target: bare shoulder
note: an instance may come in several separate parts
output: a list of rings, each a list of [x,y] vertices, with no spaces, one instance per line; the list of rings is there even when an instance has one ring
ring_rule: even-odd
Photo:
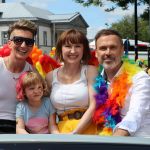
[[[96,66],[90,65],[88,65],[88,74],[92,74],[90,73],[94,74],[97,74],[98,70]]]
[[[53,78],[53,71],[50,71],[50,72],[46,74],[45,79],[50,90],[52,82]]]
[[[92,65],[88,65],[87,74],[88,79],[91,78],[92,78],[92,79],[96,77],[98,73],[98,71],[97,67]]]
[[[45,79],[47,81],[52,81],[53,75],[53,71],[51,71],[47,73]]]

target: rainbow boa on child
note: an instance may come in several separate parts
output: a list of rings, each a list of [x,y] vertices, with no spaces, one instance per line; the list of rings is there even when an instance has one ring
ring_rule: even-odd
[[[94,122],[98,125],[99,131],[99,135],[104,135],[102,136],[108,135],[112,135],[113,130],[117,124],[121,121],[121,116],[120,109],[124,107],[126,96],[132,84],[132,77],[136,74],[141,70],[136,64],[132,64],[126,61],[125,61],[122,66],[121,69],[117,75],[118,76],[115,76],[109,88],[108,87],[107,81],[104,80],[99,70],[99,75],[97,76],[96,81],[94,85],[94,87],[96,91],[95,100],[96,98],[96,109],[95,113],[93,117]]]

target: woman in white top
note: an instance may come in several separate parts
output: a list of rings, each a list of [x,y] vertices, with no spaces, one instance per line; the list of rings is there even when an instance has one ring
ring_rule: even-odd
[[[96,67],[87,65],[87,63],[90,57],[90,51],[88,41],[84,34],[79,31],[74,29],[70,29],[62,33],[57,42],[56,51],[56,56],[64,65],[57,69],[53,71],[48,73],[46,77],[46,80],[50,89],[51,89],[51,93],[50,98],[56,110],[58,118],[58,129],[54,127],[53,133],[61,133],[82,134],[97,134],[97,128],[92,123],[92,118],[95,108],[94,91],[92,86],[96,75],[97,75],[97,71]],[[54,126],[56,123],[55,118],[52,119]]]

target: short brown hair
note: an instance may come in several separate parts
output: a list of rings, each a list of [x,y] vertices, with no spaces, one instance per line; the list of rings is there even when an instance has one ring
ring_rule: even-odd
[[[16,29],[25,30],[30,31],[33,35],[34,37],[36,35],[37,31],[37,27],[34,22],[33,22],[29,20],[22,19],[9,26],[8,35],[10,39],[10,37],[11,33]]]
[[[122,35],[121,37],[120,33],[115,30],[111,29],[104,29],[100,30],[96,35],[95,38],[95,46],[97,41],[101,36],[115,35],[119,38],[120,42],[120,43],[123,47]]]
[[[88,41],[86,37],[82,32],[75,29],[70,29],[65,31],[60,35],[60,37],[58,39],[56,46],[56,58],[60,60],[58,61],[63,61],[62,50],[63,43],[64,44],[71,44],[69,43],[75,44],[79,43],[83,44],[84,49],[83,54],[82,60],[84,64],[87,64],[88,60],[89,60],[91,55],[90,54],[89,42]]]

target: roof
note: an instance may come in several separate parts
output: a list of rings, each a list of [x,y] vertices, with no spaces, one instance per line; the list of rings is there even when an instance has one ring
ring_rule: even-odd
[[[34,7],[26,4],[24,3],[0,3],[0,9],[1,7],[0,12],[4,13],[2,15],[2,19],[5,18],[5,19],[8,18],[20,18],[27,17],[31,18],[34,17],[32,18],[39,17],[37,18],[47,19],[47,20],[49,19],[49,15],[52,15],[53,13],[49,11],[39,8]]]
[[[76,13],[62,14],[54,14],[49,16],[49,20],[50,18],[51,22],[55,23],[56,21],[57,23],[64,22],[70,22],[76,18],[79,17],[84,23],[88,28],[88,25],[84,19],[79,12],[74,12]]]
[[[49,16],[49,19],[53,21],[51,22],[54,22],[61,21],[59,22],[64,21],[66,20],[67,21],[71,20],[77,16],[79,15],[77,13],[73,13],[71,14],[57,14]]]
[[[47,10],[35,7],[34,7],[23,2],[19,3],[0,3],[1,20],[2,19],[6,19],[23,18],[32,18],[43,19],[53,22],[51,23],[66,22],[70,22],[77,17],[81,17],[80,18],[87,27],[88,27],[88,25],[84,19],[79,12],[72,13],[68,14],[55,14]]]

